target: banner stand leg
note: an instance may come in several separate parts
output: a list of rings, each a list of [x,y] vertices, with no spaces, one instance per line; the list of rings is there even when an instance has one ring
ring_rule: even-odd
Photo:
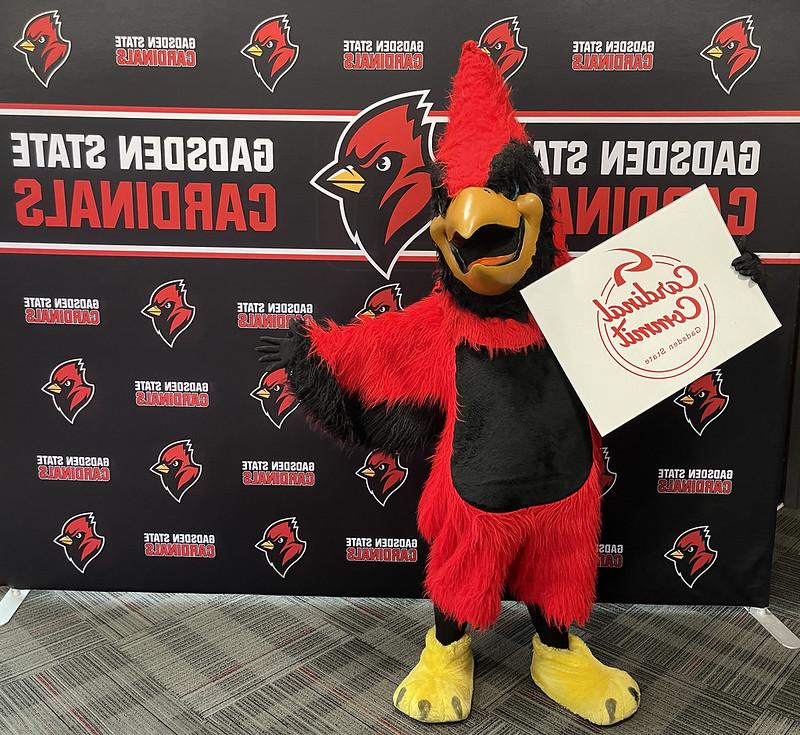
[[[793,650],[800,649],[800,638],[796,635],[767,608],[760,608],[746,607],[745,609],[753,616],[772,637],[785,647]]]
[[[0,601],[0,626],[7,624],[30,592],[30,590],[22,590],[14,588],[9,588],[3,597]]]

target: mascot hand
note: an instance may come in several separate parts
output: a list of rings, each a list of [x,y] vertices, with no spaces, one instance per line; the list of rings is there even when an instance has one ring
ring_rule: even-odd
[[[285,337],[262,336],[260,339],[263,344],[255,349],[260,353],[259,362],[267,363],[272,371],[287,367],[294,351],[295,343],[298,337],[302,336],[301,326],[302,322],[298,320],[292,320],[289,324],[288,330],[289,336]]]
[[[748,277],[757,284],[762,285],[764,282],[765,275],[760,257],[746,248],[746,236],[742,236],[737,243],[741,255],[734,259],[731,264],[734,269],[741,275]]]

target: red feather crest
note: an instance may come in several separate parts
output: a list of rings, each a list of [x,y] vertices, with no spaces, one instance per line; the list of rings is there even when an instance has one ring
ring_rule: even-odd
[[[453,196],[465,187],[485,185],[492,159],[511,140],[528,141],[524,127],[517,121],[509,97],[509,90],[492,58],[473,41],[468,41],[463,45],[458,69],[453,79],[450,97],[449,122],[438,144],[436,158],[444,167],[444,182],[449,196]]]

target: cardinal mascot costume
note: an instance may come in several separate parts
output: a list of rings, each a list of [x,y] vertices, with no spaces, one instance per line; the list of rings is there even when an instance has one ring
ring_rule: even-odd
[[[473,689],[473,659],[470,629],[487,629],[497,620],[504,591],[527,606],[535,627],[531,676],[536,685],[552,700],[597,725],[609,725],[630,717],[640,705],[640,688],[630,674],[599,662],[580,638],[568,632],[571,624],[585,625],[595,598],[603,462],[598,434],[521,298],[520,289],[569,260],[562,232],[554,216],[550,187],[523,126],[516,120],[505,83],[488,53],[470,41],[463,46],[459,68],[453,80],[448,124],[438,143],[432,178],[434,211],[429,231],[437,247],[440,269],[431,294],[407,308],[349,324],[294,322],[287,338],[262,337],[262,361],[287,371],[289,385],[314,423],[343,441],[396,453],[434,441],[436,448],[418,507],[418,528],[430,546],[424,589],[434,605],[434,626],[427,633],[420,660],[394,691],[393,706],[418,721],[457,722],[470,714]],[[749,253],[734,261],[740,272],[753,273],[758,259]]]

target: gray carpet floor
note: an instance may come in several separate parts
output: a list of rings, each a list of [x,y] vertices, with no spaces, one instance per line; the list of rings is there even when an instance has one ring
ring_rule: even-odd
[[[334,733],[338,735],[470,735],[575,734],[603,732],[556,708],[528,679],[530,632],[525,608],[508,604],[496,628],[476,638],[476,692],[472,715],[464,724],[420,725],[394,711],[389,698],[394,687],[416,661],[431,614],[428,603],[412,600],[304,598],[33,591],[10,623],[0,630],[0,734],[181,735],[312,735]],[[783,649],[741,608],[687,608],[599,605],[587,630],[580,632],[600,658],[631,671],[642,687],[642,706],[635,718],[610,729],[614,735],[800,735],[800,652]],[[780,512],[771,609],[800,634],[800,513]]]

